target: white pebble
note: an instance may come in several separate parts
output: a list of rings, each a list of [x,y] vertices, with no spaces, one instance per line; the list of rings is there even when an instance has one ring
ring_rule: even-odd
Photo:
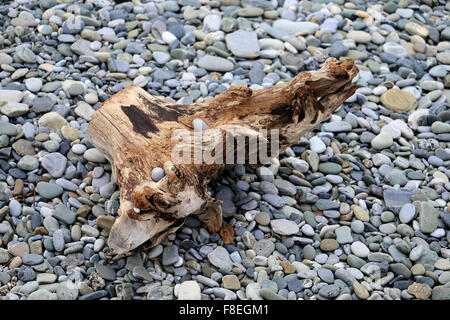
[[[171,33],[171,32],[166,31],[162,33],[162,37],[161,35],[163,41],[170,45],[173,42],[177,40],[176,36]]]
[[[157,182],[162,179],[165,175],[164,169],[163,169],[159,167],[155,167],[152,171],[152,175],[151,173],[152,179],[153,181]]]
[[[76,144],[72,146],[72,152],[74,152],[76,154],[82,154],[86,151],[87,147],[85,145],[81,144]]]
[[[351,244],[351,249],[352,253],[361,258],[364,258],[368,256],[370,252],[369,248],[363,243],[359,241],[357,241]]]

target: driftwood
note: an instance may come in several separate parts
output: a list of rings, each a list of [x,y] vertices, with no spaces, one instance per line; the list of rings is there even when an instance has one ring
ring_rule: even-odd
[[[206,151],[225,146],[227,138],[231,136],[234,140],[244,137],[259,138],[268,143],[272,140],[270,133],[274,130],[279,131],[279,150],[299,142],[300,137],[326,118],[356,91],[356,86],[351,83],[359,71],[352,60],[346,60],[341,63],[331,57],[324,64],[317,72],[302,72],[290,81],[272,87],[254,91],[246,87],[231,87],[216,97],[203,102],[186,105],[177,105],[170,99],[151,95],[137,87],[128,87],[108,99],[95,113],[87,129],[87,136],[90,142],[103,153],[111,164],[114,177],[120,189],[120,201],[119,216],[112,227],[108,242],[111,257],[116,258],[129,254],[139,247],[144,249],[157,245],[168,235],[182,226],[186,217],[192,214],[204,222],[211,232],[218,232],[222,227],[221,201],[215,200],[207,189],[207,184],[215,173],[224,165],[219,161],[224,155],[211,153],[216,162],[210,163],[178,163],[173,161],[173,150],[180,147],[191,150],[199,146],[198,142],[185,141],[182,134],[173,140],[174,133],[180,130],[193,134],[193,119],[202,119],[210,128],[201,132],[203,139],[200,143],[201,150]],[[157,182],[152,180],[151,174],[154,167],[163,167],[166,176]],[[250,163],[251,152],[245,152],[244,163]],[[231,156],[238,157],[240,152],[234,151]],[[268,130],[268,135],[262,135],[261,130]],[[257,161],[256,165],[266,164]]]

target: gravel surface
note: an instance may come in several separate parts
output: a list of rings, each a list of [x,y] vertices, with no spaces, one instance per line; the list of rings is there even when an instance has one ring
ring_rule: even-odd
[[[392,0],[388,1],[204,0],[135,1],[117,4],[108,0],[17,0],[0,3],[0,300],[210,299],[345,300],[450,299],[450,166],[450,3],[443,0]],[[273,166],[256,170],[240,165],[228,166],[209,184],[214,197],[223,200],[223,221],[233,227],[233,244],[225,244],[220,234],[210,234],[197,219],[190,217],[179,231],[154,248],[109,264],[106,259],[108,234],[117,216],[119,193],[106,158],[84,137],[89,121],[102,102],[129,85],[140,86],[153,95],[169,96],[181,104],[205,101],[234,85],[244,85],[256,90],[290,80],[301,71],[316,70],[329,57],[354,59],[360,71],[355,82],[359,89],[329,119],[283,152]],[[155,167],[151,178],[156,181],[164,177],[164,169]],[[205,123],[198,118],[196,127],[201,131]]]

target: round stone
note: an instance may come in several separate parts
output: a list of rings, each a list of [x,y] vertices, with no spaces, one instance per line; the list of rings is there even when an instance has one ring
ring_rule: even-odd
[[[328,269],[324,268],[319,268],[317,272],[320,279],[327,283],[332,284],[334,281],[334,275],[332,271]]]
[[[97,163],[102,163],[106,161],[106,159],[104,155],[97,149],[96,148],[92,148],[87,150],[86,150],[83,155],[86,160]]]
[[[162,179],[165,175],[164,169],[158,167],[153,168],[151,175],[153,181],[157,182]]]
[[[63,188],[56,184],[42,181],[37,184],[36,189],[39,195],[40,195],[45,198],[50,199],[57,197],[63,193]]]
[[[359,220],[353,220],[351,224],[351,230],[356,233],[361,233],[363,232],[365,227],[363,222]]]
[[[368,247],[363,243],[359,241],[358,241],[351,243],[351,249],[352,253],[361,258],[365,258],[369,255],[370,251]]]
[[[32,92],[38,92],[42,87],[42,79],[38,78],[29,78],[25,80],[25,84],[26,88]]]

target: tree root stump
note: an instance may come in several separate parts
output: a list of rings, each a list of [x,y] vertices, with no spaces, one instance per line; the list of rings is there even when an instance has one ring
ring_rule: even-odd
[[[111,230],[108,242],[110,250],[108,257],[114,260],[132,253],[138,248],[143,249],[152,247],[163,241],[167,235],[174,232],[182,226],[187,216],[194,215],[205,224],[212,234],[220,231],[222,224],[221,201],[215,200],[207,189],[208,182],[229,159],[241,158],[242,163],[263,166],[267,161],[256,160],[251,151],[215,152],[221,148],[225,151],[227,142],[242,139],[247,147],[253,138],[268,144],[274,141],[271,134],[276,131],[279,151],[298,142],[300,137],[327,118],[348,98],[355,93],[356,87],[351,81],[359,71],[352,60],[346,60],[341,63],[330,57],[317,72],[302,72],[290,81],[267,88],[254,91],[246,87],[231,87],[216,97],[203,102],[186,105],[177,105],[172,99],[150,95],[141,88],[132,86],[122,90],[104,102],[95,113],[87,128],[87,139],[103,153],[112,166],[113,176],[120,189],[120,205],[117,218]],[[174,161],[174,154],[178,155],[187,150],[200,150],[212,156],[209,162],[196,158],[195,152],[179,161]],[[201,119],[209,126],[200,132],[200,140],[186,138],[194,133],[193,119]],[[152,170],[157,167],[164,168],[165,176],[157,182],[152,180]],[[277,150],[271,157],[279,156]],[[265,129],[267,134],[261,134]]]

